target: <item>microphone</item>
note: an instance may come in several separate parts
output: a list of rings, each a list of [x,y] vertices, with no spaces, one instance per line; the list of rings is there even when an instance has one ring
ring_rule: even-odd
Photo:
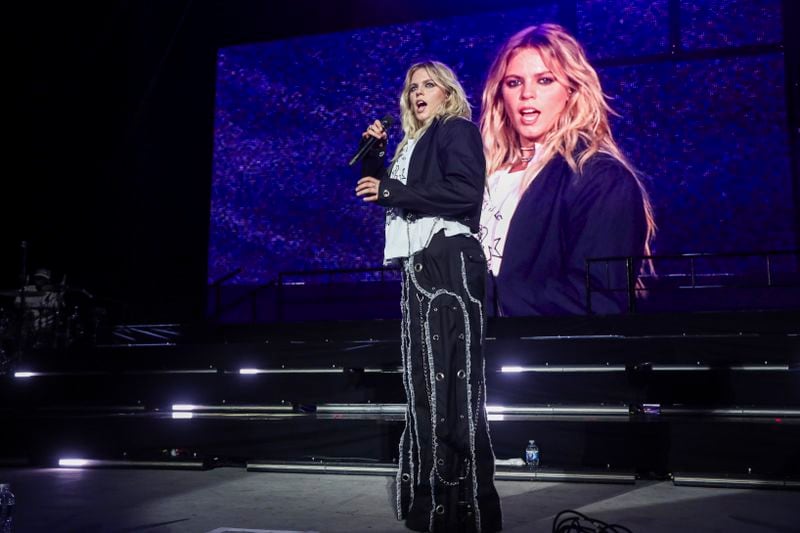
[[[347,165],[351,166],[358,161],[361,160],[379,139],[370,135],[368,135],[362,142],[357,152]],[[394,121],[393,117],[388,114],[381,119],[381,124],[385,132],[389,128]]]

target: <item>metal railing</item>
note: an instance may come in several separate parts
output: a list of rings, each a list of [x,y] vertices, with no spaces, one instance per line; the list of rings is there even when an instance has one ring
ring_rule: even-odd
[[[636,313],[638,296],[666,290],[745,289],[800,288],[800,250],[781,250],[758,252],[730,252],[712,253],[708,252],[641,256],[617,256],[589,258],[585,261],[586,308],[589,314],[593,314],[592,303],[592,295],[599,292],[612,293],[625,292],[628,313]],[[749,269],[745,271],[723,272],[698,272],[698,261],[729,260],[743,260],[756,259],[761,266],[757,269]],[[794,282],[782,283],[777,280],[774,266],[777,258],[794,258],[793,272],[783,272],[787,276],[798,276]],[[625,287],[611,287],[611,267],[616,264],[618,268],[625,268]],[[659,265],[668,261],[685,265],[681,271],[667,274],[659,274]],[[653,282],[677,277],[687,280],[688,284],[677,287],[659,287]],[[597,286],[598,276],[592,274],[595,265],[604,265],[606,286],[601,287]],[[641,277],[638,269],[647,262],[651,263],[656,274]],[[711,279],[726,279],[728,283],[707,284],[700,281]]]
[[[772,289],[785,287],[800,288],[800,250],[782,250],[778,251],[751,252],[693,253],[638,256],[615,256],[588,258],[585,262],[585,305],[587,314],[594,314],[593,297],[599,293],[616,298],[626,309],[628,313],[636,313],[638,304],[656,294],[681,291],[715,289]],[[240,273],[238,268],[210,285],[215,295],[213,318],[219,319],[225,311],[249,302],[252,321],[257,319],[259,298],[266,289],[274,289],[274,311],[278,322],[284,318],[284,308],[287,304],[286,287],[308,285],[333,285],[344,282],[390,282],[400,273],[397,267],[373,267],[369,268],[346,268],[280,272],[275,280],[252,288],[230,302],[222,303],[222,284]],[[656,274],[640,275],[640,266],[649,262]],[[731,261],[730,268],[702,264]],[[731,262],[750,263],[755,260],[756,264],[745,269]],[[780,269],[781,261],[790,263],[790,268]],[[613,287],[612,278],[625,281]],[[616,268],[616,276],[611,275]]]
[[[246,302],[250,301],[252,322],[257,318],[258,299],[262,292],[271,288],[275,288],[275,312],[278,320],[282,320],[285,301],[285,287],[307,284],[302,278],[328,278],[317,284],[322,285],[336,283],[332,278],[341,276],[374,274],[372,281],[382,282],[391,281],[389,274],[399,274],[400,270],[396,267],[368,267],[360,268],[319,269],[315,270],[280,272],[276,279],[252,288],[242,295],[230,302],[222,304],[222,284],[242,272],[239,268],[227,274],[210,285],[214,292],[215,297],[214,310],[212,314],[213,319],[219,319],[226,310],[232,309]]]

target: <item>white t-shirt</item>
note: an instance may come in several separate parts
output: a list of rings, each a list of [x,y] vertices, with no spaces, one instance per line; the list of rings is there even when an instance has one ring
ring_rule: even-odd
[[[406,220],[404,210],[399,208],[387,208],[385,222],[385,238],[384,265],[394,264],[398,259],[406,258],[426,248],[434,235],[444,228],[447,237],[462,234],[469,236],[471,233],[468,226],[455,221],[445,220],[440,217],[432,217],[428,216],[416,218],[411,221]],[[394,162],[389,179],[398,179],[403,185],[407,183],[409,163],[415,146],[419,139],[411,139],[404,147],[400,155]]]
[[[478,238],[482,245],[487,261],[487,269],[497,277],[500,270],[507,235],[512,218],[521,197],[524,192],[521,188],[525,170],[511,172],[506,168],[494,172],[487,180],[487,189],[484,194]],[[535,163],[541,152],[541,145],[536,143],[534,158],[528,165]]]

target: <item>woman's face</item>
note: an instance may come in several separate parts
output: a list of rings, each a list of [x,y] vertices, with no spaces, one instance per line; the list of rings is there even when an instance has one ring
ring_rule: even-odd
[[[419,68],[412,75],[408,90],[408,102],[410,107],[413,111],[415,117],[420,123],[424,123],[428,119],[436,114],[440,107],[445,101],[447,96],[444,90],[435,83],[432,77],[425,68]]]
[[[539,51],[532,48],[524,48],[513,53],[501,82],[503,99],[506,112],[514,129],[520,137],[521,145],[528,147],[544,141],[548,133],[554,128],[557,121],[566,106],[569,96],[567,88],[557,81],[543,61]]]

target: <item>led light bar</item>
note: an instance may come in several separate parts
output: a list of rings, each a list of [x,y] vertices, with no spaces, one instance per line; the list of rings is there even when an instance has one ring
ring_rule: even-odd
[[[58,463],[59,467],[66,468],[144,468],[167,469],[196,470],[200,470],[204,468],[204,464],[200,461],[148,461],[114,460],[90,459],[80,458],[59,458]]]

